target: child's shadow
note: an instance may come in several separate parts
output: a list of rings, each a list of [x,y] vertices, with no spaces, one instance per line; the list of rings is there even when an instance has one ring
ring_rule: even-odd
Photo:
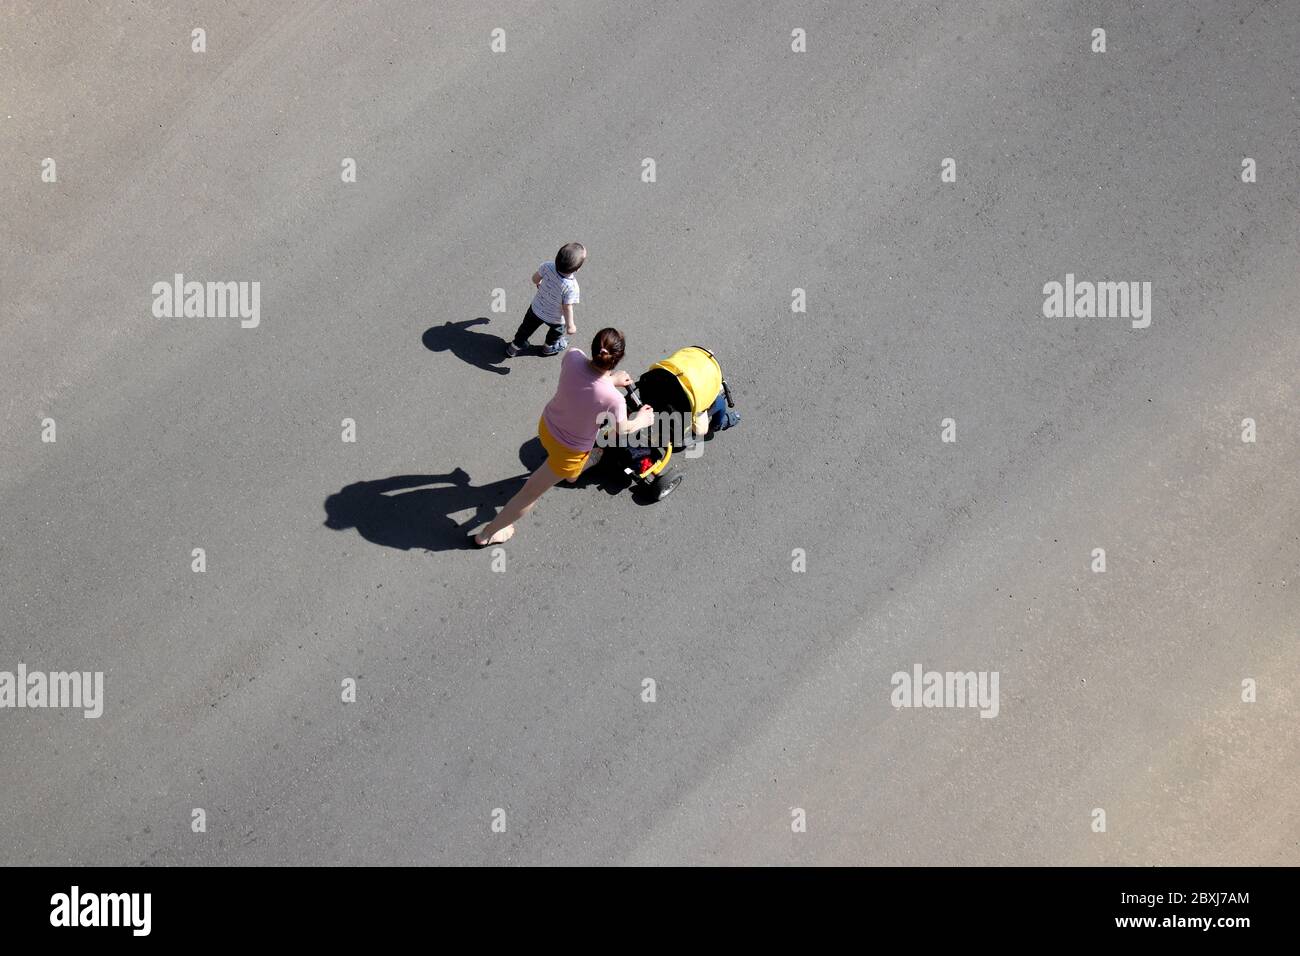
[[[527,475],[520,475],[483,486],[473,486],[466,472],[457,466],[451,473],[440,475],[407,475],[354,483],[329,496],[324,503],[326,514],[325,526],[334,530],[355,529],[364,539],[380,545],[404,550],[421,549],[432,551],[472,549],[469,532],[479,524],[490,520],[507,500],[524,485]],[[457,522],[452,516],[471,509],[475,512],[466,522]]]
[[[489,319],[484,316],[473,319],[436,325],[426,330],[422,337],[423,346],[434,352],[450,351],[463,361],[478,368],[502,375],[509,374],[510,369],[500,364],[505,358],[505,340],[496,335],[472,330],[473,326],[488,323]]]

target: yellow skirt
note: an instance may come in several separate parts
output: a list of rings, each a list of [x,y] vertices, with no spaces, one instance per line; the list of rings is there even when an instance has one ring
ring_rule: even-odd
[[[565,479],[577,477],[581,473],[590,454],[590,450],[583,452],[576,451],[564,445],[554,438],[545,423],[544,418],[539,418],[538,436],[547,454],[547,463],[556,474]]]

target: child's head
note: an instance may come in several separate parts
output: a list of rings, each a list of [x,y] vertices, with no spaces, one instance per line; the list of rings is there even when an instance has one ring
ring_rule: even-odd
[[[566,244],[560,248],[555,257],[554,263],[557,272],[563,275],[571,275],[580,269],[585,261],[587,253],[585,247],[580,243],[572,242]]]
[[[610,371],[614,370],[625,354],[625,342],[623,334],[614,328],[605,328],[597,332],[592,341],[591,362],[598,368],[604,371]]]

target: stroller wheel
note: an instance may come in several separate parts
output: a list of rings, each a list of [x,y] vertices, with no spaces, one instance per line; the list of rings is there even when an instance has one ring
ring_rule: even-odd
[[[656,500],[661,501],[668,497],[680,484],[684,478],[684,475],[680,473],[675,474],[661,475],[655,486]]]

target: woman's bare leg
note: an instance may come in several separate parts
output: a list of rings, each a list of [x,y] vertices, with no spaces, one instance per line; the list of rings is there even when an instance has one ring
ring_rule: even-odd
[[[499,514],[481,531],[475,535],[475,542],[481,546],[501,543],[513,536],[515,522],[529,513],[536,502],[544,492],[560,481],[561,477],[550,466],[548,462],[544,462],[528,479],[525,484],[507,503]]]

